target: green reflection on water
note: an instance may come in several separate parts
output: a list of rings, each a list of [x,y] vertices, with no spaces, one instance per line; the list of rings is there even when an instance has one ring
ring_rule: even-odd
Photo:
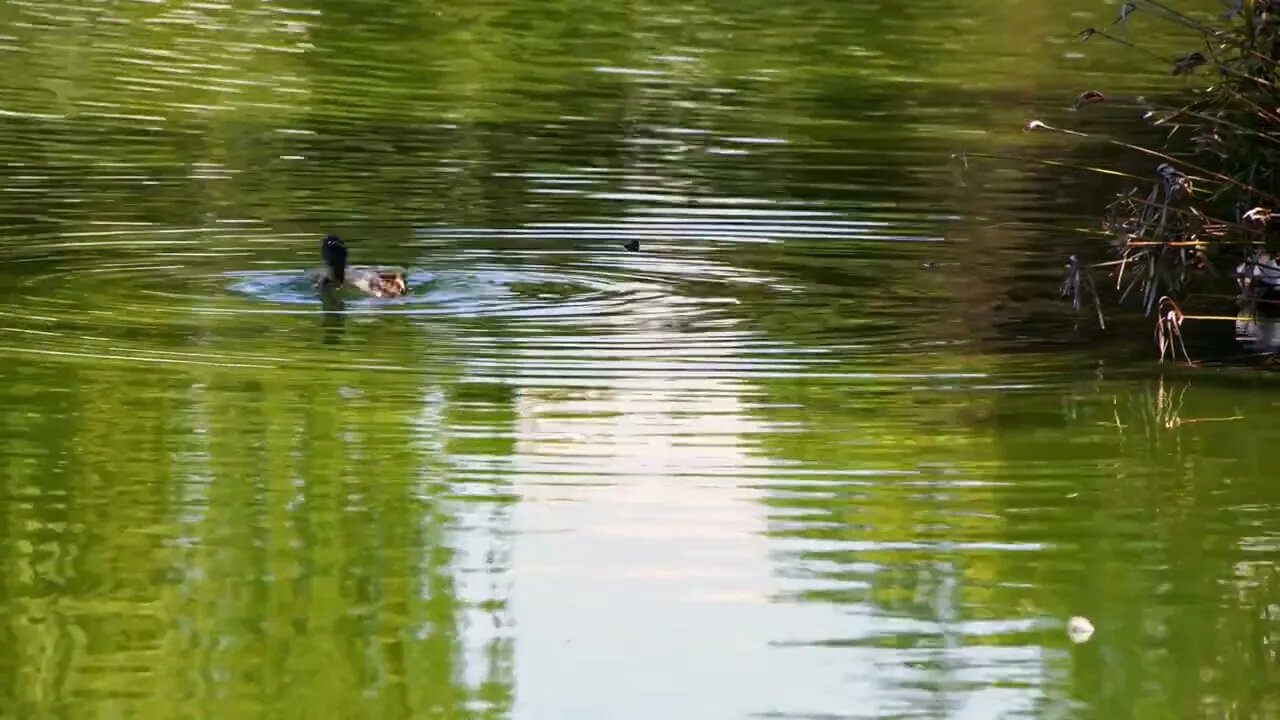
[[[501,552],[505,498],[496,490],[489,495],[490,510],[456,510],[447,484],[425,460],[439,429],[392,383],[353,385],[354,376],[208,377],[56,364],[7,379],[3,418],[7,471],[4,695],[16,702],[15,716],[34,717],[79,708],[76,714],[142,716],[259,714],[344,717],[369,713],[387,717],[498,715],[511,705],[510,650],[502,636],[468,648],[461,627],[483,621],[501,626],[505,597],[460,597],[458,571],[493,572],[489,565],[463,566],[456,534]],[[444,397],[436,406],[451,423],[469,415]],[[392,396],[365,395],[376,387]]]

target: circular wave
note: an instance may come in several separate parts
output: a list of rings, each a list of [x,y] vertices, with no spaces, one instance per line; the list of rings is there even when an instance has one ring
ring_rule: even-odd
[[[641,252],[626,252],[620,240],[638,237],[635,227],[579,224],[515,229],[429,228],[408,241],[358,240],[359,258],[407,267],[410,291],[400,298],[371,298],[346,290],[338,304],[322,302],[307,274],[316,264],[316,233],[282,234],[247,228],[225,230],[121,229],[26,238],[0,249],[0,283],[0,354],[220,366],[389,369],[412,373],[452,372],[449,367],[508,381],[518,377],[536,383],[691,383],[703,389],[748,377],[845,376],[907,382],[956,376],[922,358],[962,339],[919,333],[919,314],[933,311],[917,294],[889,294],[880,281],[889,266],[901,263],[897,242],[863,249],[863,263],[839,262],[828,244],[791,239],[796,249],[786,253],[766,242],[729,245],[721,236],[679,238],[649,228]],[[829,228],[808,229],[808,220],[779,216],[792,235],[829,232]]]
[[[640,300],[656,298],[668,289],[657,283],[610,279],[597,274],[556,272],[550,269],[530,270],[483,267],[469,270],[453,269],[433,271],[410,270],[407,274],[409,292],[399,298],[373,298],[345,289],[339,296],[343,311],[368,314],[449,316],[458,318],[493,317],[557,317],[598,316]],[[259,302],[259,307],[233,309],[237,312],[296,312],[301,307],[320,309],[324,304],[301,269],[265,271],[240,271],[228,273],[228,290]]]
[[[751,273],[727,267],[700,253],[628,253],[618,243],[588,246],[565,239],[555,247],[516,244],[498,232],[442,241],[439,233],[410,246],[391,249],[362,244],[362,257],[407,261],[410,291],[400,298],[373,298],[345,290],[338,305],[322,302],[308,278],[316,238],[255,232],[159,231],[139,229],[55,236],[29,236],[0,250],[0,354],[53,358],[262,368],[335,366],[332,345],[344,344],[369,357],[346,357],[361,367],[421,371],[440,356],[479,367],[495,367],[495,348],[505,344],[503,363],[522,372],[566,376],[641,372],[666,358],[674,375],[697,366],[720,365],[723,354],[751,332],[718,325],[737,301],[729,286],[764,282]],[[689,332],[705,321],[711,332]],[[422,347],[424,333],[433,339]]]

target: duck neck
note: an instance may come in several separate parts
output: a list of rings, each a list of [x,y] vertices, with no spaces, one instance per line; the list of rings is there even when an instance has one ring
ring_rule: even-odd
[[[327,268],[327,278],[330,283],[336,286],[339,286],[343,284],[345,280],[345,267],[340,265],[329,265]]]

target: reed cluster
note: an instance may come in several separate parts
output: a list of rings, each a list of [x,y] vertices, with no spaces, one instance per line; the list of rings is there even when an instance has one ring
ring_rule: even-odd
[[[1183,311],[1190,298],[1212,297],[1212,286],[1235,292],[1242,312],[1280,315],[1280,259],[1273,225],[1280,222],[1280,90],[1276,85],[1280,61],[1280,0],[1248,0],[1227,4],[1223,13],[1193,17],[1158,0],[1134,0],[1124,3],[1117,18],[1104,28],[1085,28],[1078,36],[1082,42],[1108,42],[1151,61],[1165,63],[1171,76],[1191,76],[1200,81],[1182,92],[1183,101],[1164,107],[1142,101],[1141,120],[1163,130],[1160,142],[1151,147],[1032,120],[1025,127],[1026,131],[1052,132],[1110,144],[1151,161],[1147,177],[1113,168],[1089,169],[1134,181],[1105,208],[1101,230],[1106,242],[1092,258],[1069,257],[1063,291],[1080,310],[1089,305],[1105,327],[1108,304],[1135,303],[1156,320],[1156,339],[1162,357],[1181,346],[1181,324],[1189,318],[1235,320],[1235,316],[1189,315]],[[1188,36],[1184,53],[1166,58],[1143,47],[1124,27],[1138,12],[1175,25]],[[1110,101],[1104,89],[1091,88],[1079,93],[1072,108],[1081,112]]]

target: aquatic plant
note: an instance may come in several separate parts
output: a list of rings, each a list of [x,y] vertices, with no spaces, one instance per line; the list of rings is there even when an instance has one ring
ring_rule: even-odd
[[[1151,174],[1144,178],[1112,168],[1089,168],[1108,175],[1137,179],[1138,183],[1117,195],[1104,212],[1101,234],[1109,241],[1090,262],[1070,256],[1062,292],[1079,308],[1091,303],[1099,323],[1105,326],[1104,304],[1137,301],[1147,316],[1156,315],[1156,340],[1162,357],[1181,345],[1181,322],[1190,319],[1236,320],[1235,316],[1184,314],[1192,285],[1205,278],[1211,283],[1232,277],[1244,313],[1255,313],[1266,304],[1280,305],[1280,273],[1271,218],[1280,208],[1280,178],[1275,165],[1280,156],[1280,91],[1277,86],[1280,52],[1280,0],[1244,0],[1228,4],[1228,11],[1205,20],[1174,9],[1159,0],[1132,0],[1123,4],[1118,18],[1105,28],[1087,28],[1078,34],[1080,41],[1108,41],[1167,65],[1171,76],[1204,76],[1208,84],[1189,90],[1184,103],[1163,108],[1141,99],[1143,121],[1165,131],[1161,145],[1153,147],[1059,127],[1035,119],[1027,123],[1023,130],[1060,133],[1106,143],[1151,159]],[[1169,58],[1148,50],[1114,29],[1140,11],[1184,29],[1192,42],[1183,54]],[[1088,89],[1078,95],[1071,109],[1082,112],[1109,99],[1101,90]],[[1195,295],[1212,298],[1212,292]]]

